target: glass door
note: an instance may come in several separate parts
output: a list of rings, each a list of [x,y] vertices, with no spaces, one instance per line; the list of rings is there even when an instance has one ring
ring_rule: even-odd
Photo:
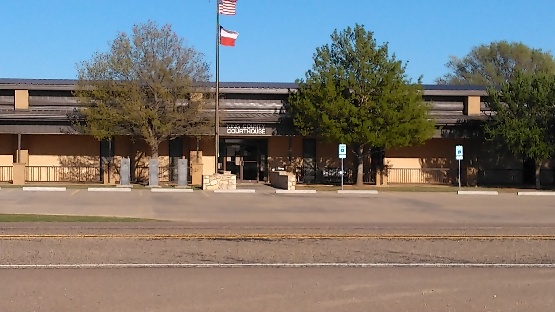
[[[237,181],[248,181],[252,182],[263,181],[267,179],[266,167],[267,147],[267,139],[245,139],[225,138],[220,143],[220,149],[221,153],[219,162],[223,164],[223,169],[237,176]]]
[[[259,152],[258,145],[252,142],[248,142],[249,144],[244,145],[241,150],[242,158],[242,173],[241,180],[246,181],[259,181]]]
[[[239,144],[224,144],[222,149],[220,146],[220,151],[222,152],[223,156],[224,171],[230,171],[230,173],[236,175],[238,179],[240,179],[242,158],[240,153],[241,147]]]

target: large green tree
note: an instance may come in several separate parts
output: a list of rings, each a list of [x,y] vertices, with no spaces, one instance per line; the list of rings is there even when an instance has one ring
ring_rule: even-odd
[[[85,120],[80,130],[99,139],[106,139],[116,135],[127,135],[144,140],[149,145],[152,158],[157,158],[160,143],[165,140],[184,135],[197,135],[201,133],[209,133],[212,122],[203,112],[203,94],[207,91],[200,86],[206,86],[209,78],[209,67],[203,59],[203,55],[191,47],[184,45],[183,40],[172,29],[170,25],[160,27],[154,22],[150,21],[144,24],[135,25],[130,35],[121,32],[111,45],[110,51],[105,53],[95,53],[91,60],[82,62],[78,67],[78,81],[76,94],[85,107],[79,111]]]
[[[516,72],[539,73],[550,73],[555,74],[555,59],[551,53],[545,52],[540,49],[531,48],[520,42],[515,42],[499,41],[485,45],[481,45],[473,48],[468,55],[461,58],[451,56],[449,62],[445,65],[451,72],[436,80],[437,83],[444,84],[459,84],[489,86],[492,85],[498,86],[505,82],[510,81],[514,76]]]
[[[303,135],[312,135],[325,140],[348,144],[356,155],[358,163],[357,170],[357,185],[363,184],[363,160],[373,149],[380,150],[406,146],[421,143],[430,138],[434,130],[433,122],[428,119],[428,107],[423,101],[420,81],[412,83],[405,73],[406,66],[393,55],[389,55],[387,43],[378,46],[372,32],[366,31],[362,25],[356,24],[353,28],[349,27],[341,31],[335,30],[331,36],[332,42],[316,49],[313,58],[314,63],[311,70],[307,71],[305,80],[298,80],[298,89],[290,95],[289,102],[294,124]]]
[[[545,161],[555,156],[555,75],[545,74],[531,74],[517,72],[511,81],[503,83],[500,89],[490,88],[488,105],[493,111],[490,122],[486,124],[485,131],[488,138],[503,143],[512,153],[535,161],[535,179],[536,187],[540,189],[540,170]]]

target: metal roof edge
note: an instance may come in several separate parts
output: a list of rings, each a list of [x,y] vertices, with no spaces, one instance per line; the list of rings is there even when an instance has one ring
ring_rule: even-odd
[[[253,94],[268,93],[286,93],[290,90],[294,90],[298,88],[298,84],[294,82],[219,82],[220,93],[249,93]],[[7,78],[0,78],[0,89],[16,89],[39,90],[65,90],[70,91],[74,90],[78,80],[74,79],[29,79]],[[485,86],[469,85],[453,85],[431,84],[422,84],[424,95],[444,95],[461,96],[470,95],[483,96],[487,95],[487,90]],[[205,84],[200,83],[197,85],[212,88],[217,87],[215,82],[209,82]]]

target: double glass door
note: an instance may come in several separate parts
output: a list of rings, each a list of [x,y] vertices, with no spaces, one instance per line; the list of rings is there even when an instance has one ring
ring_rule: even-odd
[[[254,182],[259,181],[265,181],[267,177],[266,170],[267,146],[267,139],[226,139],[220,139],[220,152],[219,163],[223,165],[223,171],[229,171],[237,176],[238,181],[250,181]]]

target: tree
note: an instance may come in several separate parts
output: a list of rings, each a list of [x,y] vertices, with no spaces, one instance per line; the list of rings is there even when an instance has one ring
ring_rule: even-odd
[[[486,86],[493,85],[498,86],[512,79],[517,71],[531,73],[550,73],[555,74],[555,60],[549,52],[545,52],[540,49],[531,48],[522,43],[510,43],[506,41],[501,41],[497,42],[493,42],[488,45],[481,45],[472,49],[470,53],[462,58],[451,56],[449,61],[446,65],[452,72],[447,74],[441,78],[435,79],[438,84],[454,84],[479,85]]]
[[[393,56],[389,56],[387,44],[377,45],[372,32],[367,32],[362,25],[356,24],[354,28],[348,28],[340,32],[335,30],[331,36],[332,43],[317,48],[313,57],[314,63],[311,70],[306,72],[306,80],[296,80],[299,86],[296,92],[290,93],[289,104],[294,124],[303,135],[312,135],[328,141],[345,143],[351,147],[357,158],[357,185],[363,184],[363,160],[371,151],[406,146],[421,143],[431,137],[434,129],[433,122],[428,120],[428,108],[423,101],[420,81],[414,85],[405,75],[405,66]]]
[[[82,62],[78,68],[78,81],[76,92],[78,99],[86,106],[79,111],[85,120],[81,130],[99,139],[108,139],[115,135],[126,135],[142,139],[149,145],[152,158],[157,160],[159,145],[165,140],[184,135],[197,135],[201,133],[208,133],[213,121],[203,114],[203,94],[209,78],[209,68],[202,55],[193,48],[185,46],[182,39],[173,32],[170,24],[159,28],[156,23],[150,21],[145,24],[134,25],[131,36],[121,32],[112,43],[110,51],[106,53],[96,53],[91,60]]]
[[[545,74],[531,74],[516,72],[513,80],[503,83],[500,89],[490,88],[488,105],[493,111],[490,122],[486,124],[485,131],[489,140],[498,140],[506,146],[513,153],[535,161],[535,179],[536,187],[540,189],[540,172],[542,164],[555,155],[555,75]]]

